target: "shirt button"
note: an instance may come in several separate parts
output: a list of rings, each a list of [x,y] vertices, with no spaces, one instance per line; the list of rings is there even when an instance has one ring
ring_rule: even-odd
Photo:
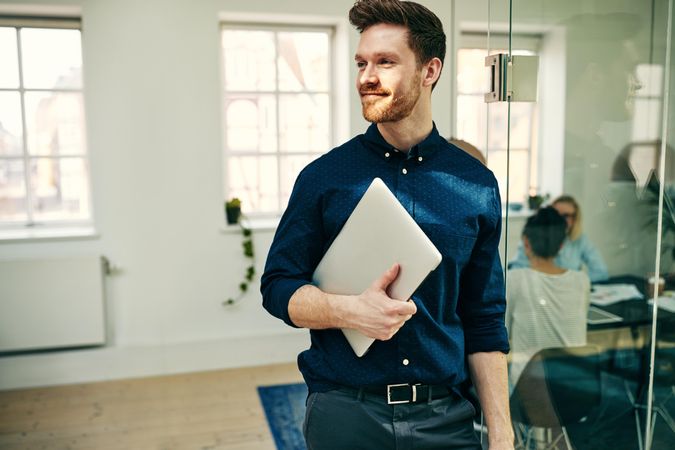
[[[390,153],[388,152],[387,152],[383,155],[387,158],[391,157],[390,156]]]
[[[402,172],[404,175],[408,173],[408,172],[406,168],[404,168],[403,167]]]
[[[409,360],[407,359],[403,359],[402,363],[404,366],[408,366],[409,364]]]
[[[423,157],[419,156],[421,157],[418,157],[418,161],[421,162],[423,161]]]

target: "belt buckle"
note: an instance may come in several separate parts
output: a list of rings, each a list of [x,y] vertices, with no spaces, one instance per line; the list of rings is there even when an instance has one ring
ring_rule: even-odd
[[[416,402],[417,398],[417,387],[420,383],[411,385],[407,383],[402,384],[395,384],[387,385],[387,404],[391,405],[412,403]],[[412,391],[412,400],[391,400],[391,388],[400,387],[404,387],[402,386],[407,386],[411,387]]]

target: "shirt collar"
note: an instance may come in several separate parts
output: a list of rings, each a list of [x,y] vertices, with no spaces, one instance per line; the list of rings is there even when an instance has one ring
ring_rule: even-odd
[[[375,152],[381,157],[385,159],[390,159],[390,156],[397,152],[405,156],[405,153],[399,151],[385,140],[382,136],[376,124],[372,123],[369,127],[364,135],[366,141],[370,144],[369,148]],[[428,158],[437,150],[442,139],[436,127],[435,123],[433,123],[432,129],[429,135],[422,141],[409,150],[407,158]]]

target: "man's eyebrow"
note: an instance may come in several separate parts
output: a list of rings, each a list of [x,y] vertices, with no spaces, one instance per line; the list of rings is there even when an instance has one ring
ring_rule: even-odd
[[[391,58],[393,59],[398,57],[397,53],[391,52],[377,52],[373,54],[373,57],[378,58],[386,57],[387,58]],[[363,56],[357,53],[354,58],[355,60],[364,59]]]

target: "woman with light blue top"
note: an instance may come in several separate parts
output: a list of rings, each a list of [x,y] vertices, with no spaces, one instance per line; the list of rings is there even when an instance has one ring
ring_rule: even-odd
[[[600,253],[581,230],[581,211],[578,204],[574,198],[567,195],[563,195],[554,200],[551,206],[556,209],[567,222],[567,237],[560,252],[555,259],[555,264],[560,267],[572,270],[582,270],[582,265],[586,267],[590,282],[605,281],[608,277],[607,267]],[[516,258],[509,263],[508,268],[511,269],[529,267],[529,262],[526,256],[521,241],[519,245]]]

